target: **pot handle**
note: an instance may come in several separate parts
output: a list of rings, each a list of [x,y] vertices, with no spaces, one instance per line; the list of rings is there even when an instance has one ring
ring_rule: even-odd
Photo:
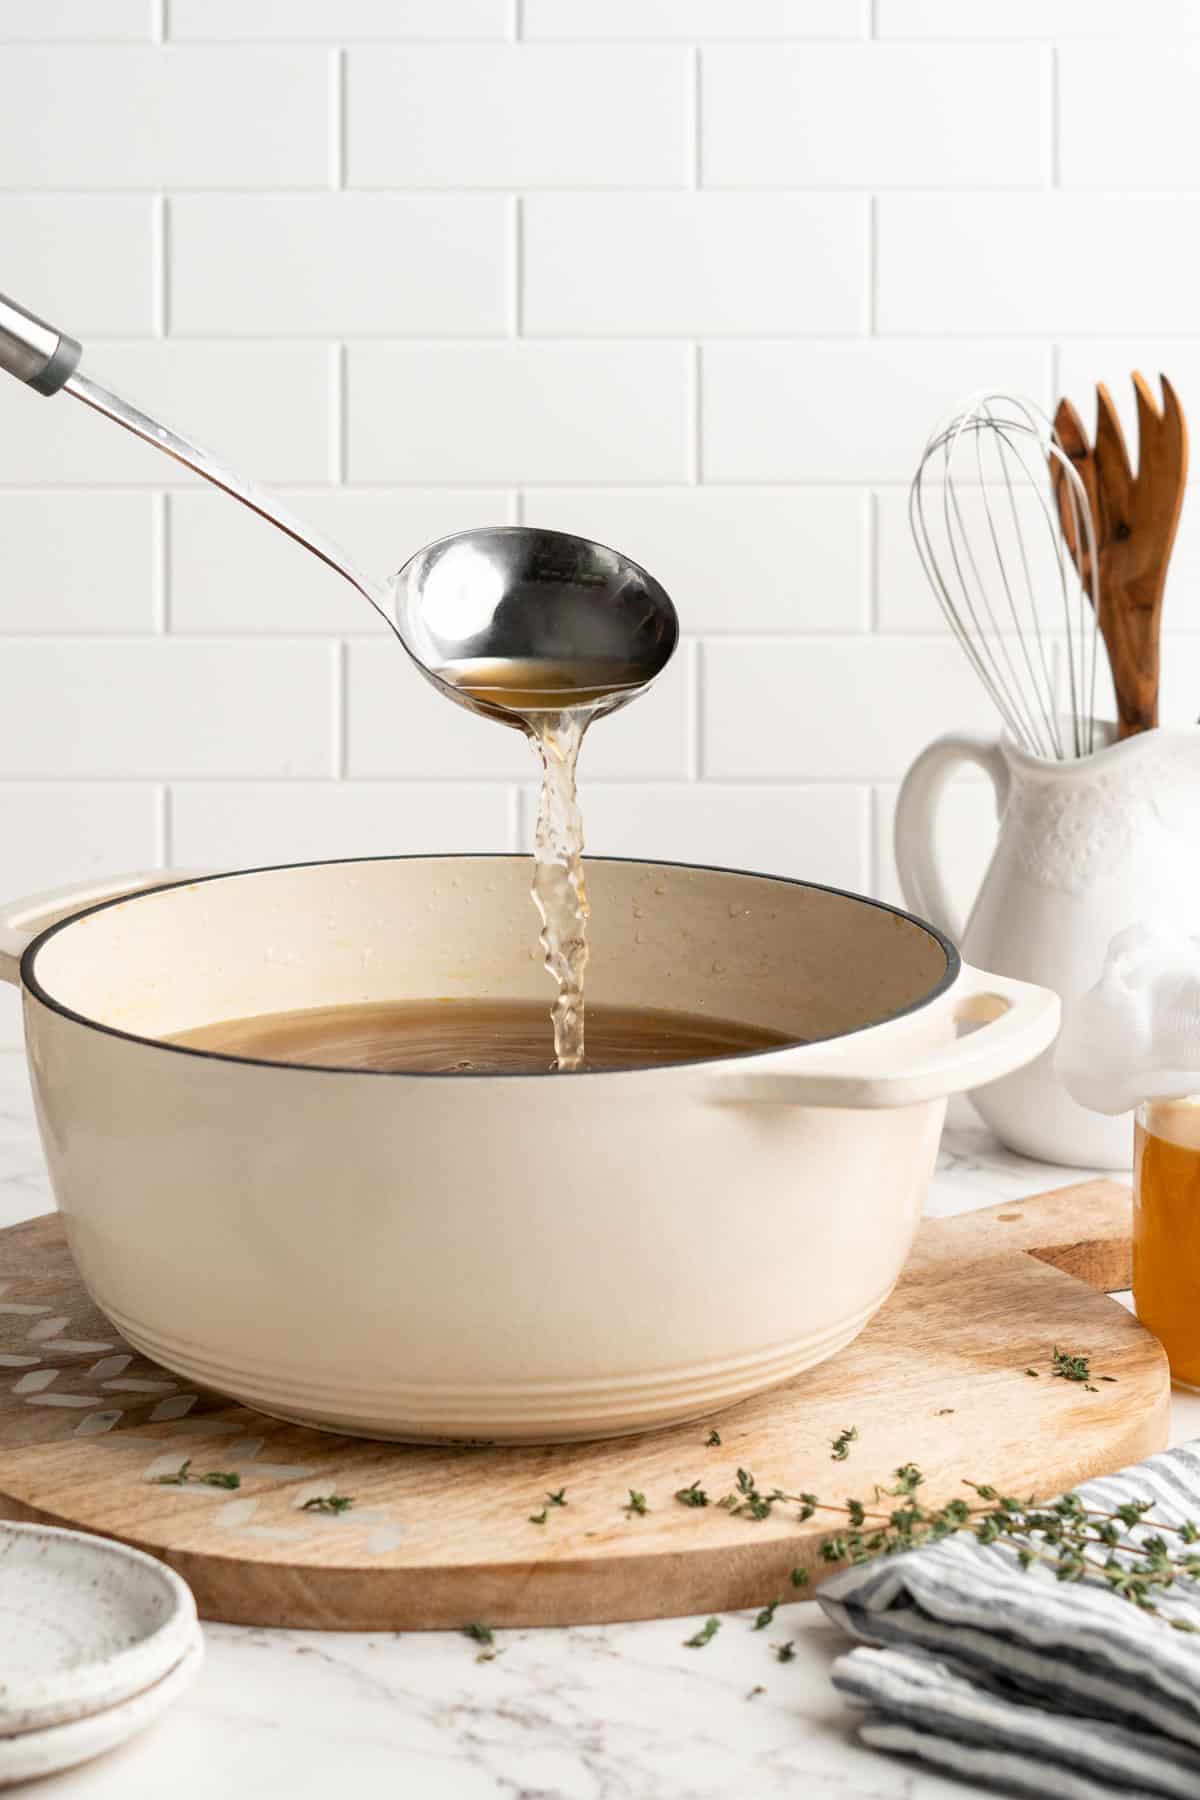
[[[938,804],[943,791],[956,769],[964,763],[976,763],[990,777],[995,793],[997,818],[1003,813],[1009,786],[1009,772],[998,741],[971,734],[950,734],[933,741],[914,761],[901,783],[895,811],[894,836],[895,859],[904,901],[915,913],[929,920],[956,943],[961,942],[964,925],[951,901],[936,859],[934,829]]]
[[[182,880],[193,879],[201,872],[181,870],[173,871],[155,870],[79,882],[14,900],[0,906],[0,980],[19,986],[21,956],[36,936],[51,925],[93,904]]]
[[[947,1043],[908,1054],[893,1041],[869,1045],[854,1035],[770,1055],[759,1069],[735,1061],[712,1073],[706,1098],[716,1104],[764,1103],[875,1109],[923,1104],[987,1084],[1030,1062],[1053,1042],[1059,1026],[1060,1000],[1051,990],[963,965],[955,990],[952,1017],[957,1024],[973,1024],[977,1029]]]

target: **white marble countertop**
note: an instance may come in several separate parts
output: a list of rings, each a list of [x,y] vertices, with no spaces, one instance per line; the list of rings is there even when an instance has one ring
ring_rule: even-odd
[[[80,1769],[36,1784],[39,1800],[204,1800],[218,1794],[309,1800],[380,1792],[440,1800],[750,1800],[783,1794],[814,1800],[950,1800],[979,1790],[884,1758],[854,1744],[848,1713],[828,1682],[829,1664],[843,1642],[811,1603],[781,1607],[772,1631],[755,1634],[750,1614],[725,1616],[719,1635],[701,1652],[683,1647],[696,1620],[501,1633],[502,1655],[480,1664],[473,1645],[457,1634],[367,1635],[206,1627],[207,1663],[197,1685],[163,1720],[131,1745]],[[1006,1152],[978,1126],[963,1120],[948,1130],[928,1210],[937,1216],[1012,1199],[1068,1182],[1073,1172],[1025,1161]],[[46,1211],[51,1203],[21,1056],[0,1053],[0,1226]],[[1200,1434],[1200,1399],[1178,1394],[1175,1409],[1175,1439]],[[769,1646],[783,1638],[794,1639],[795,1660],[781,1666]]]

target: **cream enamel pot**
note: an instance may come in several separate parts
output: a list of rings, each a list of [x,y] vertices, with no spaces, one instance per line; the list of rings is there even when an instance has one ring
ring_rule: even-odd
[[[886,905],[811,884],[703,867],[591,859],[592,945],[588,995],[599,1001],[709,1012],[818,1041],[702,1063],[608,1073],[497,1075],[369,1073],[254,1062],[162,1043],[162,1036],[233,1016],[355,1001],[453,996],[550,999],[537,950],[528,858],[441,856],[322,863],[187,879],[140,877],[0,908],[0,973],[23,985],[26,1038],[42,1140],[73,1253],[91,1295],[132,1345],[179,1374],[275,1415],[354,1434],[405,1439],[547,1441],[614,1435],[703,1415],[793,1376],[850,1343],[887,1296],[908,1254],[936,1154],[946,1096],[1006,1074],[1041,1053],[1057,1031],[1058,1001],[1048,990],[970,970],[935,929]]]

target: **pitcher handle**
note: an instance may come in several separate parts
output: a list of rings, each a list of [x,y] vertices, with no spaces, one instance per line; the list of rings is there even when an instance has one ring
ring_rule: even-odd
[[[894,849],[900,885],[906,904],[918,915],[930,921],[956,944],[961,941],[964,924],[950,899],[935,852],[935,827],[937,811],[943,790],[958,767],[971,762],[983,769],[993,784],[998,819],[1002,814],[1008,797],[1009,771],[998,741],[965,733],[945,735],[931,743],[914,761],[901,784],[895,812]]]

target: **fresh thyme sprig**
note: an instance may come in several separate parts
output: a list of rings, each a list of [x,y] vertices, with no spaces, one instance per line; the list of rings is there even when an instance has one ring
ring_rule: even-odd
[[[778,1597],[760,1610],[756,1617],[752,1628],[756,1631],[764,1629],[772,1623],[777,1609],[781,1602]]]
[[[644,1515],[650,1510],[644,1493],[635,1489],[629,1489],[629,1500],[623,1510],[628,1514]]]
[[[838,1461],[844,1461],[848,1458],[850,1444],[858,1438],[857,1428],[853,1427],[845,1428],[831,1441],[831,1460]]]
[[[701,1486],[698,1479],[687,1487],[676,1490],[674,1497],[680,1504],[694,1508],[708,1507],[709,1501],[708,1495]]]
[[[338,1516],[352,1509],[354,1505],[353,1497],[335,1494],[315,1496],[304,1502],[301,1510],[326,1515]]]
[[[705,1440],[705,1447],[720,1447],[722,1443],[722,1439],[718,1430],[713,1428],[709,1433]]]
[[[241,1484],[240,1474],[235,1471],[211,1471],[198,1475],[190,1474],[192,1458],[184,1461],[174,1473],[160,1475],[154,1478],[155,1484],[180,1486],[201,1485],[230,1490],[237,1490]]]

